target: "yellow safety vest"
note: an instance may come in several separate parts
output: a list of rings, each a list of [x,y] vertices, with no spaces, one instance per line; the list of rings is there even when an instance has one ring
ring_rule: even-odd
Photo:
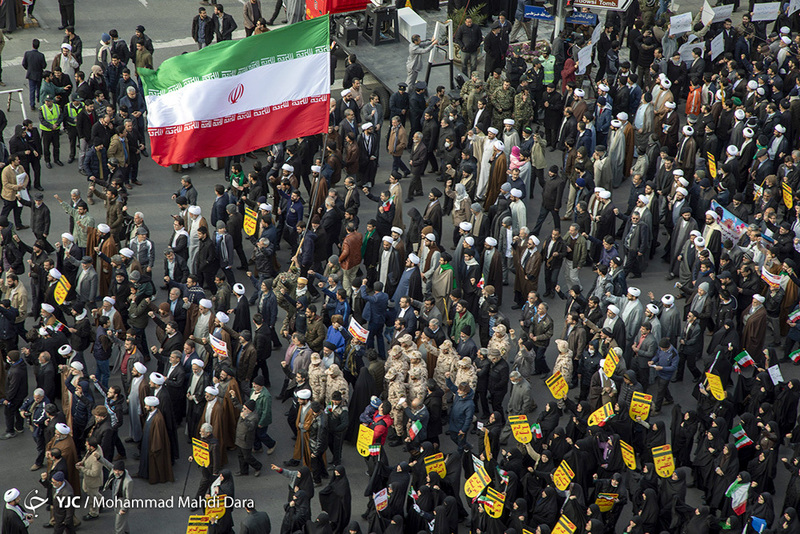
[[[68,125],[72,126],[76,126],[77,115],[84,109],[84,105],[82,104],[77,108],[76,108],[70,104],[66,106],[67,114],[70,121],[65,121]]]
[[[51,123],[55,124],[58,120],[60,116],[60,110],[59,106],[54,104],[52,108],[48,108],[45,104],[41,109],[42,114],[45,120]],[[60,128],[51,128],[40,123],[40,130],[47,131],[57,130]]]

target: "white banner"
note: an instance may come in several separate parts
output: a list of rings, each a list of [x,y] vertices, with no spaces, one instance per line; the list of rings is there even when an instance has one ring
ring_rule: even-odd
[[[770,3],[758,3],[754,4],[752,20],[753,22],[767,20],[775,20],[780,12],[781,2],[772,2]]]
[[[577,56],[578,58],[578,67],[577,74],[581,75],[586,73],[587,68],[592,62],[591,58],[592,48],[591,46],[585,46],[580,49]]]
[[[791,0],[789,4],[788,13],[790,16],[797,11],[800,10],[800,0]]]
[[[366,343],[369,333],[369,331],[362,326],[352,317],[351,317],[349,326],[348,330],[351,335],[362,343]]]
[[[678,15],[675,15],[670,18],[670,36],[680,35],[691,31],[692,17],[691,12]]]
[[[719,55],[723,53],[724,49],[724,35],[721,31],[711,42],[710,48],[711,52],[711,57],[712,61],[716,59]]]

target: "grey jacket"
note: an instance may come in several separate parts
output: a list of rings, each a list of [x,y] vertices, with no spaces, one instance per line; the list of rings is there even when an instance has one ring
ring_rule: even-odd
[[[425,60],[424,55],[430,51],[434,46],[430,40],[422,40],[419,44],[409,43],[409,56],[407,62],[407,71],[422,71],[425,64]]]
[[[243,448],[241,449],[249,450],[253,448],[256,427],[258,421],[256,412],[251,412],[247,416],[238,418],[235,435],[235,446]]]

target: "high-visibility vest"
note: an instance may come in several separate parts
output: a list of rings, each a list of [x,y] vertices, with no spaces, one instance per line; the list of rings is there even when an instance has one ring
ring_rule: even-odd
[[[76,122],[77,116],[85,107],[82,103],[77,109],[72,105],[67,105],[66,107],[68,120],[65,120],[66,123],[71,126],[76,126]]]
[[[54,104],[50,109],[46,105],[41,108],[42,114],[45,120],[51,123],[55,124],[58,120],[60,116],[60,110],[59,106]],[[41,130],[46,131],[58,130],[60,128],[51,128],[41,123],[40,126]]]
[[[541,61],[544,70],[543,83],[544,85],[548,85],[554,81],[554,68],[555,58],[552,54],[546,59]]]

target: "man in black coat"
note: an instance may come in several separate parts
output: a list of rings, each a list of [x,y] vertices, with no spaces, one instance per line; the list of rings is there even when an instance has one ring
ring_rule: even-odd
[[[75,533],[74,524],[75,507],[72,506],[72,498],[75,494],[73,488],[67,480],[63,471],[59,471],[52,476],[52,485],[54,490],[58,492],[59,499],[53,499],[52,504],[52,509],[54,524],[54,532],[59,534],[66,533]]]
[[[218,42],[228,40],[232,40],[232,34],[237,27],[237,25],[233,17],[229,14],[224,13],[224,7],[220,4],[215,4],[215,12],[213,18],[214,32]]]
[[[365,123],[361,125],[362,132],[357,139],[357,143],[359,151],[359,170],[358,181],[361,186],[371,187],[375,180],[375,176],[377,172],[379,149],[379,140],[374,127],[371,123]]]
[[[189,272],[185,259],[174,253],[173,247],[167,247],[164,252],[164,276],[179,283],[186,283]]]
[[[227,204],[226,209],[228,216],[226,224],[226,231],[232,238],[234,249],[239,259],[240,263],[239,270],[247,271],[248,260],[243,248],[243,236],[242,232],[243,226],[243,217],[234,204]]]
[[[55,399],[56,391],[56,370],[55,365],[48,352],[40,352],[38,356],[39,367],[36,371],[36,385],[45,391],[45,396],[53,402]]]
[[[561,206],[565,184],[564,178],[562,176],[557,165],[552,165],[549,170],[542,193],[542,204],[536,224],[532,231],[532,235],[539,235],[542,226],[548,215],[551,214],[554,222],[554,228],[560,230],[560,220],[558,213]]]
[[[200,7],[197,15],[193,19],[191,33],[192,37],[198,45],[198,49],[201,49],[209,45],[213,42],[214,34],[214,26],[211,18],[207,16],[207,13],[205,7]],[[202,19],[204,23],[203,33],[201,36],[199,32],[200,20]]]
[[[22,67],[26,69],[26,77],[29,87],[29,101],[30,109],[35,111],[37,102],[39,104],[39,91],[44,70],[47,68],[47,61],[44,55],[39,51],[40,41],[37,39],[33,39],[32,44],[33,49],[25,52],[22,62]]]
[[[10,366],[7,371],[5,387],[5,398],[1,400],[5,410],[6,432],[0,439],[9,439],[23,432],[24,426],[24,422],[19,410],[28,393],[27,367],[18,350],[11,350],[6,356],[6,361]]]
[[[492,73],[496,69],[503,69],[505,62],[505,57],[509,44],[507,35],[502,30],[498,22],[494,22],[491,30],[484,39],[484,50],[486,54],[484,74],[484,80],[488,80]]]
[[[545,129],[545,139],[549,147],[554,147],[558,139],[559,128],[563,115],[563,97],[556,89],[555,82],[547,85],[543,98]]]
[[[271,530],[271,526],[270,519],[266,512],[259,512],[250,504],[245,504],[246,515],[239,525],[239,529],[240,534],[270,534]],[[248,501],[248,503],[252,503],[252,501]]]
[[[508,389],[510,369],[507,361],[501,357],[499,349],[493,348],[488,351],[488,358],[491,362],[489,367],[488,378],[488,391],[492,410],[504,415],[503,406],[503,401]]]

